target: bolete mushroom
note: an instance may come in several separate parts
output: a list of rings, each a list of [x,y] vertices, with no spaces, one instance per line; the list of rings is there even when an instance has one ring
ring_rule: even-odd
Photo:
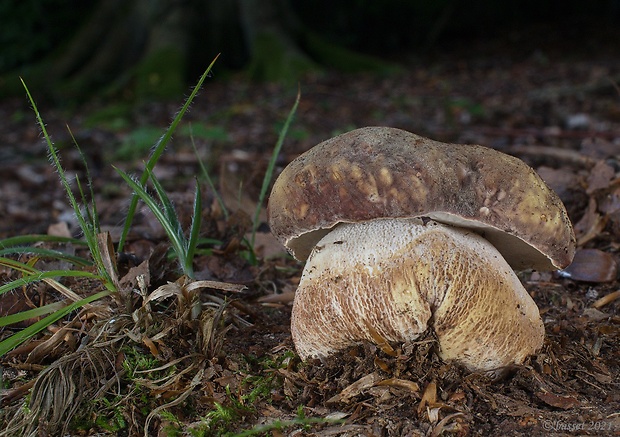
[[[378,335],[391,342],[413,341],[429,328],[434,330],[439,343],[439,355],[444,359],[458,361],[473,371],[489,371],[522,361],[542,346],[545,331],[537,307],[511,268],[545,270],[561,269],[571,263],[575,249],[575,235],[563,204],[535,172],[521,160],[492,149],[474,145],[443,144],[399,129],[367,126],[324,141],[292,161],[280,174],[271,192],[268,211],[271,230],[297,260],[307,260],[293,305],[291,329],[295,346],[302,359],[327,356],[364,340],[371,341]]]

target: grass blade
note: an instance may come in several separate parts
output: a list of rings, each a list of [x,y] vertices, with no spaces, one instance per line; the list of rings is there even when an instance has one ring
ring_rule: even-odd
[[[92,225],[94,229],[97,233],[100,232],[99,218],[95,201],[95,195],[91,176],[87,161],[85,156],[70,128],[67,125],[67,130],[68,130],[75,148],[77,149],[84,167],[91,201],[90,204],[90,208],[86,208],[88,220]],[[82,201],[85,206],[87,205],[86,198],[78,179],[77,181]]]
[[[35,235],[30,235],[9,237],[4,239],[0,240],[0,247],[5,248],[27,244],[32,244],[40,242],[46,242],[69,243],[79,245],[85,245],[86,243],[82,240],[73,238],[50,235],[45,235],[33,234]]]
[[[212,69],[219,56],[218,54],[211,63],[201,77],[179,112],[177,114],[168,128],[153,150],[145,166],[145,169],[140,178],[141,185],[144,185],[148,179],[149,175],[152,171],[179,124],[207,77],[209,76]],[[123,248],[135,214],[139,197],[135,193],[131,201],[121,236],[118,245],[118,251],[121,252]]]
[[[3,327],[30,319],[43,316],[52,312],[57,311],[63,308],[67,304],[64,302],[55,302],[50,304],[40,307],[1,317],[0,318],[0,327]]]
[[[191,129],[191,123],[190,126],[190,138],[193,150],[196,157],[202,173],[206,180],[208,185],[216,199],[221,209],[225,219],[227,220],[229,216],[229,213],[221,196],[216,189],[207,169],[203,161],[200,156],[196,147]]]
[[[257,206],[253,217],[252,230],[250,244],[252,250],[254,249],[255,237],[258,226],[259,217],[261,209],[272,179],[276,161],[281,149],[288,130],[298,106],[300,99],[300,91],[298,88],[298,91],[295,102],[289,113],[287,118],[280,132],[279,137],[272,153],[262,184]]]
[[[22,84],[26,91],[29,100],[32,106],[37,121],[48,146],[49,154],[50,159],[57,170],[63,186],[67,194],[72,207],[76,213],[78,220],[83,219],[79,206],[72,192],[71,187],[60,161],[60,157],[59,157],[55,146],[51,140],[34,99],[24,81],[20,78]],[[79,225],[82,225],[81,220]]]
[[[173,250],[175,253],[183,271],[188,277],[193,277],[192,261],[189,257],[189,246],[173,206],[163,188],[152,174],[151,180],[161,202],[161,204],[156,201],[145,189],[142,184],[121,170],[116,168],[117,172],[134,191],[138,197],[145,203],[162,226],[168,237]],[[192,228],[191,233],[199,231]]]
[[[14,334],[0,343],[0,358],[17,346],[30,338],[57,321],[74,311],[90,303],[100,299],[113,293],[111,290],[105,290],[72,303],[40,320],[26,328]]]
[[[187,276],[193,277],[193,259],[197,247],[202,221],[202,196],[199,182],[196,179],[196,187],[193,208],[192,221],[191,221],[189,238],[187,242],[186,267],[184,270],[189,270],[192,274]]]
[[[49,271],[37,271],[22,277],[23,278],[16,279],[0,286],[0,295],[4,294],[4,293],[19,287],[28,285],[35,282],[52,279],[59,277],[81,277],[95,279],[100,279],[99,276],[95,275],[91,272],[75,270],[51,270]]]
[[[103,281],[106,287],[111,290],[116,290],[115,285],[102,264],[101,257],[98,248],[97,234],[99,233],[98,224],[98,220],[94,203],[94,199],[91,203],[93,212],[88,208],[86,200],[79,180],[76,176],[76,181],[78,188],[86,209],[86,217],[82,212],[81,207],[74,194],[59,157],[58,152],[47,131],[34,99],[24,81],[20,79],[35,113],[37,121],[47,144],[50,158],[59,175],[60,179],[79,224],[96,266],[99,273],[99,279]]]
[[[28,264],[9,258],[4,257],[0,257],[0,265],[26,274],[30,274],[35,273],[40,271]]]
[[[169,224],[171,229],[175,229],[177,236],[183,237],[182,228],[175,210],[173,205],[163,187],[159,181],[153,173],[149,173],[152,184],[155,191],[159,199],[161,207]]]
[[[156,218],[164,228],[167,235],[171,237],[177,235],[176,229],[169,221],[166,214],[162,211],[162,207],[153,199],[145,189],[142,184],[123,171],[115,167],[116,170],[134,192],[138,199],[142,200],[152,212]],[[176,242],[171,240],[171,245],[175,246]]]
[[[93,265],[92,262],[84,258],[78,256],[72,255],[56,250],[29,246],[19,246],[15,247],[11,247],[4,249],[0,249],[0,256],[15,254],[34,254],[42,256],[40,257],[50,258],[63,261],[67,261],[74,265],[82,267],[88,267]]]

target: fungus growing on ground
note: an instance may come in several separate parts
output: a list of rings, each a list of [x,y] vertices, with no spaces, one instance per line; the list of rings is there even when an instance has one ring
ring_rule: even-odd
[[[271,230],[297,260],[307,260],[294,301],[291,328],[294,344],[302,359],[321,358],[365,340],[372,342],[377,334],[391,342],[413,341],[429,328],[434,330],[439,343],[439,355],[446,360],[456,360],[473,371],[489,371],[520,362],[543,346],[544,328],[538,309],[512,269],[555,270],[569,265],[575,253],[575,236],[562,201],[527,164],[516,158],[482,146],[445,144],[393,128],[367,127],[343,134],[319,144],[290,163],[275,182],[268,205]]]

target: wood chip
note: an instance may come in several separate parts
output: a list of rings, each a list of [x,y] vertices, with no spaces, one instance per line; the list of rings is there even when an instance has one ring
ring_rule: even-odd
[[[437,387],[434,381],[428,384],[425,389],[420,402],[417,409],[418,416],[420,416],[425,409],[427,405],[431,405],[436,403],[437,393]]]
[[[398,378],[390,378],[380,382],[375,385],[380,386],[389,386],[401,388],[408,390],[415,395],[419,395],[420,388],[418,384],[412,381],[407,380]]]
[[[620,298],[620,290],[611,293],[599,299],[593,303],[592,307],[598,309],[610,303],[619,298]]]
[[[159,351],[156,345],[155,344],[148,336],[144,335],[142,338],[142,342],[146,345],[151,353],[155,358],[159,358]]]
[[[374,386],[377,382],[381,381],[381,377],[376,371],[361,378],[348,386],[342,390],[339,394],[334,396],[327,401],[328,404],[342,402],[348,402],[352,398],[356,396],[366,390]]]
[[[195,289],[204,288],[217,289],[217,290],[233,292],[241,292],[247,288],[245,285],[217,281],[201,280],[192,282],[186,285],[186,288],[189,292]]]
[[[292,303],[294,299],[295,293],[294,291],[290,292],[285,292],[277,294],[275,293],[266,295],[259,298],[256,300],[260,303],[278,303],[285,304]]]
[[[48,226],[47,234],[51,236],[58,236],[62,237],[71,238],[72,236],[67,223],[63,221],[58,223],[52,224]]]
[[[365,325],[377,346],[387,355],[393,357],[397,357],[398,355],[397,353],[383,336],[371,325],[368,321],[364,320]]]
[[[119,281],[116,260],[116,256],[112,239],[109,232],[102,232],[97,235],[97,246],[99,250],[101,261],[110,279],[118,289]]]

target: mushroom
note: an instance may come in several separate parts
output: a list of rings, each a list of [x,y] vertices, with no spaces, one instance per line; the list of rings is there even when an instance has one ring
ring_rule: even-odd
[[[575,252],[575,236],[562,201],[527,164],[516,158],[482,146],[440,143],[396,128],[369,127],[351,131],[323,142],[296,158],[283,170],[272,188],[268,210],[271,230],[295,258],[306,263],[293,304],[291,330],[295,346],[301,358],[321,358],[365,340],[373,342],[377,335],[390,342],[412,342],[428,329],[434,329],[442,359],[458,361],[473,371],[491,371],[515,363],[520,364],[543,345],[544,329],[538,309],[512,269],[555,270],[569,265]]]

